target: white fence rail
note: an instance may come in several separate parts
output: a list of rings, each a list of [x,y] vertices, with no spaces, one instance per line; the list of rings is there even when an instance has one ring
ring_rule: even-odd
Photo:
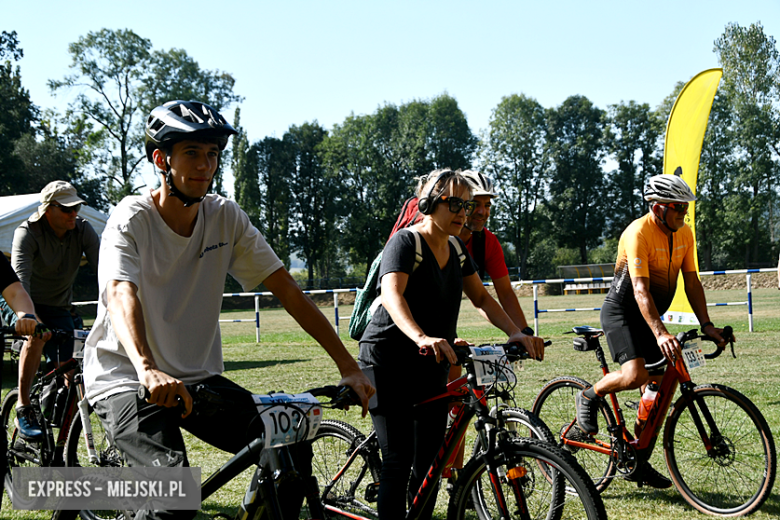
[[[534,330],[540,335],[540,325],[539,320],[540,314],[558,312],[601,311],[601,307],[587,308],[539,309],[539,303],[538,286],[542,284],[565,283],[611,282],[614,277],[594,277],[588,278],[527,280],[512,282],[512,286],[527,285],[533,285],[534,317]],[[763,268],[761,269],[749,269],[699,272],[700,276],[711,276],[731,274],[746,274],[747,300],[738,302],[708,303],[708,307],[727,306],[746,306],[750,333],[754,331],[753,322],[752,284],[751,274],[766,272],[777,272],[778,268]],[[218,320],[222,323],[254,323],[256,331],[256,341],[260,343],[260,312],[259,297],[264,296],[273,296],[272,292],[251,292],[247,293],[225,293],[222,297],[253,297],[255,304],[255,315],[253,319]],[[302,291],[306,294],[333,294],[334,306],[334,327],[337,334],[339,334],[340,321],[349,321],[350,317],[340,318],[339,309],[338,294],[343,293],[356,292],[358,288],[348,289],[316,290]],[[83,305],[98,304],[97,300],[87,302],[76,302],[72,305]],[[490,286],[491,282],[483,285]]]

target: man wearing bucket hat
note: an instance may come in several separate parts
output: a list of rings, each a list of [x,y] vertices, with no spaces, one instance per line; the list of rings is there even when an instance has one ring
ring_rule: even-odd
[[[76,190],[70,183],[58,180],[47,184],[41,192],[39,208],[15,230],[12,251],[12,265],[24,288],[33,300],[37,314],[46,326],[69,331],[76,329],[72,312],[72,288],[83,254],[93,271],[97,272],[99,244],[99,237],[91,225],[77,214],[85,201],[78,197]],[[73,350],[73,340],[58,344],[44,343],[40,338],[31,338],[22,350],[19,372],[19,395],[17,415],[21,435],[33,441],[41,436],[41,430],[30,407],[29,390],[40,361],[41,353],[45,353],[48,362],[57,363],[71,359]]]

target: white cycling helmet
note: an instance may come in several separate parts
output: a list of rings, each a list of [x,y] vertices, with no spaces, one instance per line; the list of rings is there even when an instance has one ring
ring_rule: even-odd
[[[677,175],[661,174],[650,178],[644,190],[644,199],[648,201],[661,202],[659,203],[689,202],[697,200],[691,189],[685,181]]]
[[[492,181],[490,178],[479,172],[470,170],[463,170],[461,173],[471,186],[474,197],[484,195],[492,197],[498,196],[497,195],[494,190],[494,186]]]

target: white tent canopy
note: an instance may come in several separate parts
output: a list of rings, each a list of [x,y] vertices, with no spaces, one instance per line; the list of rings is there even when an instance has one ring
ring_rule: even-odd
[[[11,254],[14,232],[17,227],[36,211],[40,203],[40,193],[0,197],[0,250],[7,255]],[[90,223],[97,233],[101,235],[109,216],[88,206],[82,206],[79,215]]]

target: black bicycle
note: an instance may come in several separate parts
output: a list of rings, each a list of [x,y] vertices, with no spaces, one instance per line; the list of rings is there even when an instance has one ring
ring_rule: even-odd
[[[0,414],[7,441],[7,451],[8,471],[4,479],[4,487],[9,497],[14,501],[12,474],[13,468],[22,467],[46,467],[61,466],[65,464],[64,451],[68,434],[78,414],[79,402],[84,399],[84,389],[81,374],[81,361],[78,350],[74,350],[74,357],[63,363],[59,367],[48,370],[41,368],[31,388],[30,398],[32,407],[42,431],[42,436],[35,440],[29,440],[22,437],[19,432],[16,419],[16,407],[19,396],[19,389],[15,388],[7,393],[0,406]],[[19,360],[23,337],[17,335],[13,327],[1,327],[0,333],[3,337],[17,340],[9,350],[12,358]],[[52,333],[52,341],[60,342],[73,338],[73,333],[66,331],[41,327],[40,331],[48,331]],[[60,520],[75,519],[78,512],[55,512],[52,518]]]

